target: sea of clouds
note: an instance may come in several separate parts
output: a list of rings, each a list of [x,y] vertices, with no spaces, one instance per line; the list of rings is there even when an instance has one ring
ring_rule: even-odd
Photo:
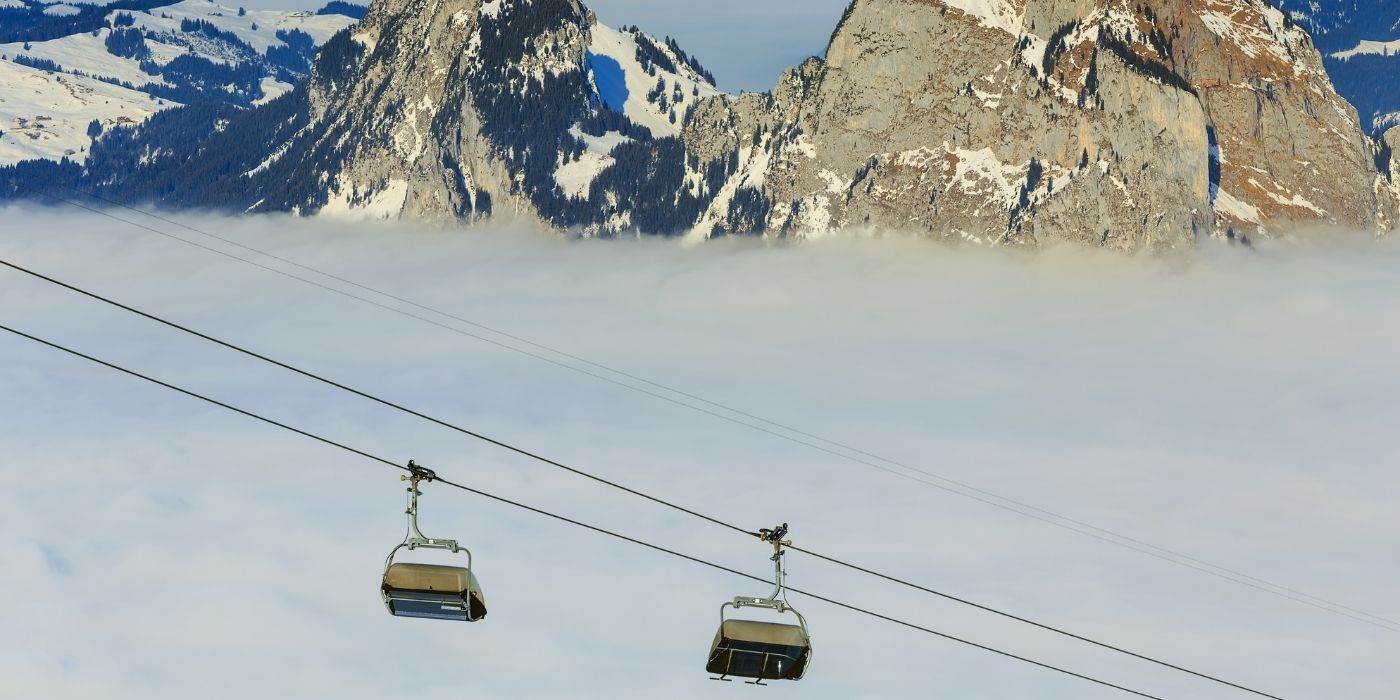
[[[841,238],[786,246],[730,239],[693,247],[667,241],[576,241],[511,230],[463,232],[275,218],[181,219],[186,224],[453,315],[456,320],[127,211],[116,216],[324,285],[320,288],[107,217],[11,208],[0,213],[0,257],[686,506],[754,529],[788,521],[798,544],[1288,698],[1388,700],[1400,683],[1399,634],[939,489],[936,475],[1396,621],[1400,390],[1400,243],[1331,236],[1158,259],[1062,249],[1034,253],[945,246],[908,238]],[[403,485],[393,470],[2,333],[0,340],[0,590],[8,604],[0,625],[0,698],[609,698],[913,698],[1095,700],[1124,694],[795,596],[812,625],[816,655],[806,681],[763,689],[708,681],[704,660],[724,599],[768,592],[763,586],[453,490],[425,487],[423,530],[470,545],[492,612],[480,625],[392,619],[377,598],[383,556],[403,537]],[[467,484],[763,576],[770,566],[762,544],[284,372],[0,267],[0,322],[398,461],[417,460]],[[1166,698],[1227,699],[1246,695],[791,554],[791,584]],[[774,435],[815,441],[714,406],[725,419],[677,405],[696,401],[489,331],[495,329],[922,470],[916,474],[826,443],[820,451]],[[642,387],[669,402],[575,370]]]

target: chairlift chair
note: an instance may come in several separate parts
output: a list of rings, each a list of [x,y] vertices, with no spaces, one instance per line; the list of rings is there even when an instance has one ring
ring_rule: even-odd
[[[421,532],[417,524],[419,485],[422,481],[432,482],[436,477],[434,473],[410,461],[408,467],[411,475],[400,478],[411,482],[408,489],[408,531],[404,541],[391,551],[386,561],[381,583],[381,594],[388,611],[394,616],[474,622],[484,618],[487,611],[481,587],[472,571],[472,554],[454,540],[427,538]],[[437,549],[466,554],[467,567],[459,567],[394,561],[396,555],[405,547],[410,551],[418,549]]]
[[[738,597],[721,605],[721,624],[713,641],[706,670],[715,675],[712,680],[731,681],[730,676],[753,679],[745,682],[762,686],[765,680],[800,680],[805,674],[812,655],[812,646],[805,618],[787,602],[784,580],[783,547],[792,545],[783,539],[787,532],[787,523],[772,530],[760,530],[760,538],[773,545],[776,589],[768,598]],[[762,608],[795,615],[798,625],[739,619],[725,619],[725,608],[739,610],[747,607]]]

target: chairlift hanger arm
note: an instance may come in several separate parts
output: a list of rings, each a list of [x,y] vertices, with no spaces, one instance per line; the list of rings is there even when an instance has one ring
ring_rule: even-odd
[[[747,597],[735,598],[734,607],[763,607],[783,612],[792,608],[785,601],[785,572],[783,564],[784,547],[792,547],[792,541],[784,539],[789,531],[789,524],[785,522],[771,529],[765,528],[759,530],[755,537],[772,545],[774,553],[770,559],[774,564],[774,578],[775,588],[772,594],[766,599]]]
[[[433,482],[437,479],[435,472],[419,465],[411,459],[406,468],[409,474],[400,476],[400,480],[411,482],[408,489],[408,506],[406,512],[408,519],[408,530],[402,545],[411,550],[422,548],[447,550],[456,553],[463,549],[456,540],[426,537],[421,531],[418,524],[418,498],[421,494],[417,487],[421,481]]]

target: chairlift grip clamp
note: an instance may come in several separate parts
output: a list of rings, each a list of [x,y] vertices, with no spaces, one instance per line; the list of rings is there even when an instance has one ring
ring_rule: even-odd
[[[434,471],[418,465],[415,460],[410,460],[407,466],[410,474],[400,476],[401,481],[412,481],[408,493],[408,505],[405,512],[408,517],[408,531],[402,546],[406,546],[411,551],[418,548],[443,549],[456,553],[464,550],[456,540],[430,538],[422,534],[418,524],[418,498],[421,494],[417,485],[422,481],[433,481],[437,478]]]
[[[789,527],[787,523],[784,523],[772,529],[760,529],[757,536],[764,541],[784,544],[790,546],[791,542],[782,542],[783,538],[787,535]]]
[[[410,460],[407,466],[410,475],[401,475],[400,480],[412,480],[416,486],[417,482],[422,481],[433,482],[437,477],[433,470],[420,466],[414,460]]]

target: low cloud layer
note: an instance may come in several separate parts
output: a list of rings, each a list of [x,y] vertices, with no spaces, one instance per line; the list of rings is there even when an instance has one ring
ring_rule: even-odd
[[[989,251],[898,239],[841,239],[786,246],[727,240],[690,248],[664,241],[564,241],[517,231],[463,233],[260,218],[190,223],[444,311],[962,482],[1395,620],[1395,559],[1400,365],[1400,245],[1355,237],[1204,250],[1189,260],[1134,259],[1075,250]],[[492,612],[479,626],[395,619],[384,613],[376,590],[383,557],[402,536],[402,485],[393,471],[10,337],[1,337],[0,589],[13,604],[0,631],[0,673],[7,697],[412,698],[711,698],[754,690],[707,680],[703,663],[722,601],[763,587],[440,487],[425,489],[423,529],[471,545]],[[1389,699],[1400,678],[1393,661],[1400,635],[1187,569],[699,413],[102,218],[7,209],[0,256],[707,513],[755,528],[789,521],[798,544],[1290,698]],[[9,271],[0,269],[0,321],[404,462],[413,457],[463,482],[764,576],[769,566],[762,545],[261,365]],[[794,596],[812,623],[816,656],[807,680],[762,691],[776,698],[1120,698],[1121,694]],[[1168,698],[1232,699],[1243,695],[791,555],[792,584]],[[507,344],[512,340],[436,316],[436,321]]]

